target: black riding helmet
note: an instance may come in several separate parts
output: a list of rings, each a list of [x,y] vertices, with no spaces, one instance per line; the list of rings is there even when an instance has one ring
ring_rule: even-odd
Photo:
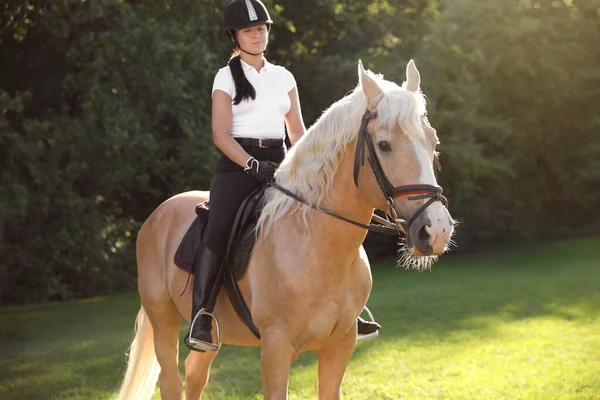
[[[259,0],[232,0],[227,6],[224,13],[224,24],[226,33],[234,42],[235,39],[234,31],[265,24],[269,30],[272,22],[268,11],[263,3]]]

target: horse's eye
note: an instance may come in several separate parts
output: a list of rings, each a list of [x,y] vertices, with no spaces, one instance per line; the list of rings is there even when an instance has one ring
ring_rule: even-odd
[[[389,152],[391,151],[391,147],[388,141],[381,141],[377,143],[379,148],[382,152]]]

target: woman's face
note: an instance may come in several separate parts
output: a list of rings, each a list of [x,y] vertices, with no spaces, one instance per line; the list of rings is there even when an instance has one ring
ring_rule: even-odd
[[[268,30],[266,25],[259,25],[236,31],[236,38],[241,48],[248,52],[253,53],[259,53],[264,52],[266,48],[268,43]]]

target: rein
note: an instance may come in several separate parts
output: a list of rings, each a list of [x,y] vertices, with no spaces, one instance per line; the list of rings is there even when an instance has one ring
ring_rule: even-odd
[[[413,222],[424,212],[427,207],[436,201],[441,201],[444,206],[448,206],[447,200],[442,194],[443,190],[440,186],[424,184],[407,185],[395,187],[391,184],[384,171],[376,152],[372,138],[367,129],[368,123],[377,116],[377,112],[372,112],[367,109],[363,116],[357,140],[354,163],[354,182],[358,188],[358,178],[361,166],[364,166],[366,157],[378,183],[387,201],[388,208],[385,212],[387,217],[393,220],[385,219],[373,214],[372,219],[382,224],[364,224],[344,217],[330,211],[309,203],[301,197],[274,182],[267,184],[290,197],[318,211],[370,231],[392,235],[403,233],[407,234]],[[408,221],[398,216],[393,206],[393,198],[403,195],[409,195],[408,200],[412,201],[430,198],[414,214]],[[436,157],[435,162],[436,169],[439,169],[439,161]],[[365,156],[368,149],[369,155]]]
[[[373,218],[377,217],[379,222],[385,223],[389,223],[385,225],[371,224],[365,224],[346,218],[328,210],[319,207],[313,204],[308,203],[305,199],[286,189],[274,182],[268,183],[268,185],[278,190],[297,201],[302,203],[318,211],[336,218],[367,230],[388,235],[396,235],[397,231],[392,224],[388,221],[373,214]]]

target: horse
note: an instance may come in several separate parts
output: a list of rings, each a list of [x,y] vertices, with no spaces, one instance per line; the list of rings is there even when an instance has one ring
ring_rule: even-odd
[[[448,248],[454,224],[437,184],[435,171],[437,136],[426,117],[425,99],[420,89],[420,75],[412,59],[406,66],[406,80],[401,87],[367,70],[358,62],[359,83],[354,90],[328,108],[290,150],[276,172],[276,187],[266,188],[263,210],[257,225],[257,240],[245,274],[238,285],[261,335],[259,341],[241,321],[222,289],[215,308],[222,343],[243,346],[260,346],[263,395],[266,400],[287,399],[289,375],[292,361],[304,351],[315,351],[318,358],[318,390],[320,399],[340,399],[343,376],[354,350],[357,338],[357,318],[367,301],[372,285],[370,265],[362,244],[375,209],[383,210],[392,218],[390,225],[406,234],[405,251],[415,267],[428,268]],[[127,368],[119,393],[119,399],[138,400],[150,399],[158,382],[163,400],[181,399],[184,388],[178,369],[178,343],[181,320],[190,316],[192,288],[187,286],[188,274],[174,266],[173,255],[194,217],[195,206],[210,197],[207,191],[190,191],[173,196],[157,207],[140,228],[136,243],[138,284],[141,306],[136,318],[135,335],[130,348]],[[218,351],[190,352],[185,362],[185,399],[199,399],[208,381],[211,364]]]

